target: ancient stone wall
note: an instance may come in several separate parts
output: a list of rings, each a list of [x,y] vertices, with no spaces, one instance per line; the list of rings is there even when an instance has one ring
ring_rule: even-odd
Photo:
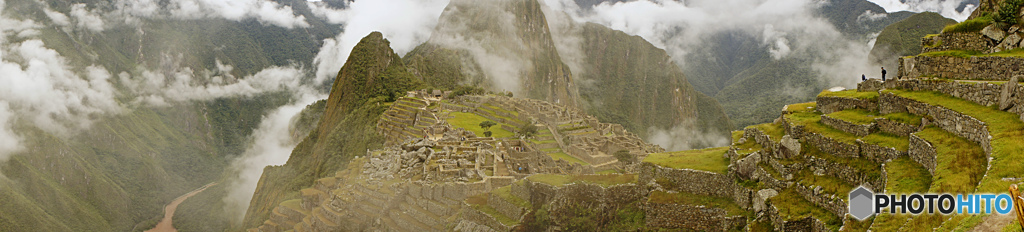
[[[876,102],[872,100],[853,98],[826,96],[818,96],[816,101],[817,109],[820,113],[826,114],[849,109],[863,109],[871,111],[876,111],[878,106]]]
[[[931,143],[917,136],[912,134],[910,137],[909,146],[909,157],[913,160],[924,166],[933,176],[934,174],[936,165],[937,153],[936,149],[932,145]]]
[[[728,231],[735,228],[742,228],[746,223],[746,218],[742,216],[735,216],[729,217],[724,209],[714,208],[710,208],[698,205],[685,205],[673,204],[651,203],[645,203],[646,226],[650,227],[693,230],[698,231]]]
[[[991,154],[991,137],[989,134],[987,126],[981,121],[965,114],[939,106],[935,106],[910,99],[898,96],[892,93],[882,93],[879,97],[882,110],[882,114],[901,112],[907,112],[918,115],[930,115],[933,119],[933,124],[949,132],[966,139],[980,144],[987,154]]]
[[[493,217],[487,214],[475,209],[471,207],[463,207],[462,214],[462,218],[465,220],[471,221],[477,224],[483,225],[489,227],[494,230],[499,231],[511,231],[512,227],[503,224]]]
[[[860,157],[860,147],[856,144],[852,144],[840,141],[836,139],[827,136],[812,132],[806,132],[802,138],[802,140],[822,151],[836,156],[848,158],[855,158]]]
[[[904,137],[908,136],[912,133],[919,131],[920,127],[915,126],[895,121],[885,118],[876,118],[875,123],[878,127],[880,131],[891,134],[898,135]]]
[[[833,128],[862,137],[872,133],[877,130],[877,126],[873,123],[865,124],[857,124],[834,118],[824,114],[820,116],[821,118],[820,122]]]
[[[1012,76],[1019,75],[1024,75],[1024,58],[1015,57],[979,56],[963,57],[941,56],[918,56],[914,57],[903,57],[899,59],[900,67],[897,76],[902,79],[922,77],[924,76],[965,80],[1009,80]]]
[[[675,169],[662,167],[648,163],[642,163],[640,172],[639,183],[648,183],[655,180],[664,179],[675,183],[676,188],[672,190],[702,195],[727,198],[731,199],[742,207],[747,208],[750,206],[751,191],[737,184],[731,176],[725,174],[715,173],[705,171],[686,169]]]
[[[513,219],[519,221],[525,213],[526,213],[527,209],[512,203],[508,200],[501,197],[493,193],[488,194],[488,205],[492,207],[500,213]]]
[[[907,152],[898,150],[896,148],[886,147],[873,144],[866,143],[858,139],[858,145],[860,146],[861,156],[864,158],[880,164],[899,157],[899,156],[906,155]]]
[[[848,211],[848,204],[842,199],[846,199],[847,193],[826,193],[821,190],[821,187],[815,186],[806,186],[798,183],[794,185],[795,189],[803,198],[816,205],[834,214],[838,217],[843,217]]]
[[[922,53],[937,51],[956,50],[983,51],[982,52],[990,50],[990,41],[978,32],[958,32],[956,33],[943,33],[936,36],[922,38]]]

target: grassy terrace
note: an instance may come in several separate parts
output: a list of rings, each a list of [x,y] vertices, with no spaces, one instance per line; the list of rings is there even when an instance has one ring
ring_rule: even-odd
[[[748,128],[753,128],[758,129],[770,137],[770,139],[776,142],[779,142],[786,132],[782,125],[778,125],[773,123],[765,123],[756,125],[748,126]]]
[[[909,138],[890,134],[886,133],[873,133],[861,138],[862,141],[869,144],[879,145],[880,146],[894,148],[901,151],[907,151],[909,146]]]
[[[827,114],[827,116],[845,121],[864,125],[873,123],[874,119],[878,117],[878,113],[862,109],[849,109],[847,110],[839,111]]]
[[[478,136],[483,137],[485,130],[478,125],[484,121],[489,121],[489,119],[483,117],[472,113],[454,112],[450,112],[450,118],[446,121],[450,124],[455,127],[463,128],[473,132]],[[501,128],[502,123],[498,123],[498,125],[492,126],[490,129],[493,138],[502,138],[514,136],[514,133],[508,131]]]
[[[498,220],[501,223],[508,226],[516,225],[520,222],[502,214],[492,207],[487,204],[487,195],[486,193],[467,198],[465,201],[467,203],[473,208],[491,216]]]
[[[835,91],[836,92],[825,90],[819,93],[818,97],[836,97],[853,98],[869,100],[877,100],[878,94],[877,92],[859,92],[855,90],[851,90]]]
[[[731,131],[731,142],[734,143],[735,143],[743,137],[744,131],[741,130]]]
[[[798,112],[812,112],[816,110],[816,102],[808,102],[804,103],[801,103],[793,104],[785,106],[785,111],[789,113]]]
[[[938,153],[936,161],[935,175],[929,192],[966,193],[973,192],[975,186],[985,173],[986,165],[986,156],[983,149],[977,144],[962,138],[936,127],[930,126],[920,132],[916,133],[916,135],[932,143]],[[1012,162],[1019,162],[1019,160],[1009,161]]]
[[[768,200],[778,209],[780,214],[784,220],[794,220],[801,219],[807,216],[811,216],[820,220],[825,223],[827,227],[837,231],[842,223],[841,219],[830,212],[813,204],[805,199],[794,190],[793,186],[784,190],[774,197]]]
[[[921,193],[926,192],[931,184],[932,180],[931,174],[923,166],[906,156],[904,156],[893,160],[886,164],[886,169],[888,173],[885,191],[889,193]]]
[[[728,215],[748,215],[749,211],[744,210],[733,202],[732,199],[726,198],[705,196],[682,192],[674,193],[659,191],[654,191],[650,193],[649,202],[670,204],[691,205],[702,205],[711,208],[718,208],[726,210]]]
[[[813,112],[799,112],[795,113],[784,115],[789,123],[797,125],[803,125],[806,131],[817,133],[848,144],[855,144],[858,137],[855,135],[851,134],[835,129],[823,124],[820,122],[821,118],[819,113]]]
[[[558,152],[548,153],[546,154],[549,156],[553,159],[558,160],[564,160],[568,162],[575,163],[586,166],[586,165],[590,165],[589,163],[567,154],[559,150]]]
[[[689,169],[700,170],[718,173],[726,173],[730,161],[722,156],[730,147],[719,147],[717,148],[710,148],[698,150],[690,150],[673,152],[659,153],[653,153],[648,156],[642,161],[665,167],[677,169]]]
[[[530,204],[528,201],[512,195],[511,192],[511,186],[506,186],[499,188],[492,191],[492,194],[497,196],[509,202],[518,206],[526,208],[530,208]]]
[[[745,143],[739,144],[734,145],[733,147],[737,149],[737,153],[744,156],[751,153],[758,151],[763,150],[763,147],[755,141],[751,139],[751,140],[746,141]]]
[[[920,126],[922,121],[922,117],[915,115],[903,112],[899,113],[894,113],[888,114],[881,116],[890,120],[906,124],[914,126]]]
[[[638,176],[635,174],[607,174],[585,175],[568,175],[546,174],[535,174],[526,178],[532,181],[549,184],[555,186],[560,186],[572,183],[591,183],[600,185],[604,187],[608,187],[621,184],[636,183]]]
[[[838,196],[842,196],[847,194],[855,187],[838,178],[826,175],[818,176],[813,174],[810,170],[806,169],[797,173],[796,172],[794,179],[804,186],[813,189],[813,186],[822,186],[822,192],[834,194]]]
[[[1019,115],[997,110],[993,107],[981,106],[965,100],[935,92],[910,92],[899,90],[884,90],[900,96],[935,105],[942,106],[973,117],[986,123],[993,138],[991,144],[993,148],[993,155],[994,161],[979,186],[979,192],[1005,192],[1009,183],[999,180],[1008,177],[1022,177],[1021,170],[1024,170],[1024,162],[1018,162],[1024,159],[1024,136],[1024,122],[1019,121]]]
[[[925,53],[921,53],[920,56],[937,57],[957,57],[961,58],[978,57],[1024,57],[1024,49],[1018,48],[1000,52],[992,53],[984,53],[977,51],[956,50],[938,51]]]
[[[815,147],[805,143],[801,145],[803,148],[801,152],[804,156],[809,156],[826,160],[833,163],[842,164],[860,171],[865,174],[870,178],[878,178],[881,174],[881,167],[880,165],[865,159],[859,159],[841,158],[821,151]]]

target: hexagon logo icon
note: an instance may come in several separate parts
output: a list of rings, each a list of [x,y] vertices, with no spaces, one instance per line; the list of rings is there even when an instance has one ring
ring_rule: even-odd
[[[873,215],[874,213],[872,208],[874,193],[870,190],[862,186],[860,186],[849,193],[848,204],[849,204],[848,209],[849,214],[858,220],[864,220]]]

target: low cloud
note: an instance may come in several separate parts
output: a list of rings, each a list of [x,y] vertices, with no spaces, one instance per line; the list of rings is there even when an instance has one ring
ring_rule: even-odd
[[[238,78],[231,74],[232,66],[222,64],[218,59],[216,63],[217,69],[197,73],[186,67],[179,68],[175,70],[162,70],[156,71],[140,68],[136,77],[122,72],[119,77],[122,84],[128,87],[132,95],[138,96],[132,103],[140,103],[152,106],[165,106],[171,103],[198,100],[210,100],[218,98],[237,96],[251,96],[262,93],[299,88],[301,84],[301,78],[306,74],[297,67],[268,67],[253,75],[242,78]],[[176,64],[170,67],[181,67]]]
[[[228,193],[223,200],[227,205],[228,213],[234,215],[233,219],[240,221],[248,207],[264,168],[270,165],[283,165],[289,158],[292,151],[299,141],[294,140],[289,129],[292,127],[293,118],[303,110],[305,106],[326,97],[320,94],[316,94],[310,89],[299,90],[299,95],[294,103],[283,106],[267,114],[262,120],[258,129],[253,132],[251,145],[247,149],[239,158],[232,162],[231,168],[236,173],[233,179],[229,180]]]
[[[295,28],[304,28],[310,26],[303,15],[296,15],[291,7],[268,0],[147,0],[120,0],[114,3],[118,12],[125,16],[143,18],[197,19],[208,18],[222,18],[235,21],[240,21],[248,19],[254,19],[262,23],[290,29]],[[125,21],[132,21],[130,17]]]
[[[957,21],[965,21],[977,7],[976,5],[968,4],[958,12],[957,8],[965,1],[961,0],[867,0],[882,7],[888,12],[906,11],[917,12],[936,12],[947,18],[953,19]]]
[[[72,5],[71,9],[70,14],[76,23],[76,25],[80,28],[86,29],[93,32],[102,32],[104,29],[104,23],[103,19],[98,15],[102,14],[96,10],[91,10],[87,9],[85,3],[80,3]],[[53,19],[50,13],[46,14]]]
[[[686,123],[667,129],[653,127],[649,128],[650,135],[647,140],[651,143],[658,145],[664,148],[668,151],[677,151],[708,147],[718,147],[730,145],[730,138],[721,135],[717,131],[707,132],[693,129]]]
[[[884,13],[875,13],[870,10],[866,10],[865,12],[858,16],[857,20],[858,22],[862,22],[875,21],[883,19],[887,17],[887,14],[883,12]]]

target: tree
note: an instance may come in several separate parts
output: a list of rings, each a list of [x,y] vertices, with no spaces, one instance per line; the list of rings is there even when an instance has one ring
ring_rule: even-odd
[[[632,156],[629,152],[628,150],[619,150],[614,153],[614,157],[618,159],[619,162],[628,163],[626,162],[631,162],[633,157]]]
[[[492,133],[491,131],[486,131],[483,133],[485,137],[491,137]]]
[[[490,127],[497,125],[498,124],[492,121],[486,120],[488,121],[484,121],[479,124],[480,127],[485,130],[489,130]]]
[[[521,127],[519,131],[520,135],[526,138],[528,138],[532,137],[537,134],[538,129],[536,125],[532,123],[526,123]]]

